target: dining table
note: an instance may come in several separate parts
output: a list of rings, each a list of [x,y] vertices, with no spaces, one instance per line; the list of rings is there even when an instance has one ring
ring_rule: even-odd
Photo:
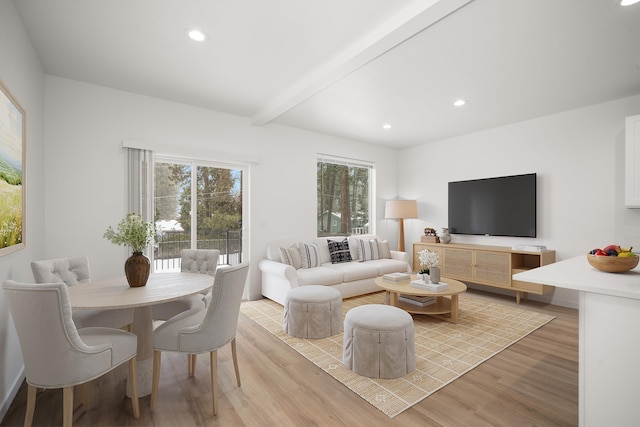
[[[152,307],[154,305],[176,300],[207,291],[213,286],[214,277],[206,274],[182,272],[168,272],[166,273],[151,273],[145,286],[135,287],[130,287],[125,276],[119,276],[96,280],[80,285],[70,286],[68,290],[71,307],[74,311],[86,309],[97,310],[134,308],[134,316],[131,330],[137,337],[137,379],[138,393],[140,397],[150,395],[153,370],[153,330]],[[128,384],[126,394],[130,396],[130,388]]]

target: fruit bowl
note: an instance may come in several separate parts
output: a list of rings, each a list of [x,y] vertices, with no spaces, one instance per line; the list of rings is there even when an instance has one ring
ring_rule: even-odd
[[[639,264],[640,256],[625,257],[611,256],[600,256],[587,254],[587,259],[591,266],[601,271],[615,273],[625,272],[634,268]]]

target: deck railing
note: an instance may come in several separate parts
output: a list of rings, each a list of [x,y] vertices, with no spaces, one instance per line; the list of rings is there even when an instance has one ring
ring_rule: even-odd
[[[208,230],[198,234],[196,245],[196,249],[216,249],[220,251],[219,265],[236,265],[242,262],[242,235],[241,230],[236,230],[228,229],[227,231],[215,232]],[[154,253],[154,271],[158,272],[167,271],[179,271],[181,264],[181,254],[182,249],[191,249],[190,235],[185,232],[169,232],[156,236],[156,243]]]

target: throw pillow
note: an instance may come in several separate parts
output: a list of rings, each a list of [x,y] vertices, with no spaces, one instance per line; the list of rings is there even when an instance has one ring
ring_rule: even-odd
[[[387,240],[383,240],[385,241],[378,241],[378,245],[379,255],[380,259],[390,259],[391,257],[390,248],[389,244]]]
[[[321,265],[321,260],[318,245],[315,243],[307,244],[300,242],[299,247],[301,258],[301,268],[310,268],[317,267]]]
[[[379,253],[378,249],[377,240],[373,239],[371,240],[357,239],[358,248],[359,252],[359,258],[361,262],[379,259]]]
[[[300,251],[298,247],[294,245],[288,248],[284,248],[280,247],[280,254],[282,262],[295,268],[296,269],[300,269],[302,265],[301,256]]]
[[[336,263],[349,262],[352,260],[347,238],[341,241],[336,241],[328,240],[328,247],[331,261],[334,265]]]

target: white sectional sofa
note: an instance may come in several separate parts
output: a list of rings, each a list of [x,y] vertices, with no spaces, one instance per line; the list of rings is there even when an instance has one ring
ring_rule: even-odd
[[[390,250],[388,243],[373,235],[359,235],[347,237],[342,236],[318,238],[311,241],[304,241],[292,239],[271,242],[267,245],[266,258],[258,262],[262,275],[262,295],[283,305],[288,291],[299,286],[312,285],[327,285],[339,290],[344,298],[380,291],[374,282],[376,277],[393,272],[411,272],[409,253]],[[348,252],[345,245],[348,241]],[[329,241],[334,242],[330,246]]]

